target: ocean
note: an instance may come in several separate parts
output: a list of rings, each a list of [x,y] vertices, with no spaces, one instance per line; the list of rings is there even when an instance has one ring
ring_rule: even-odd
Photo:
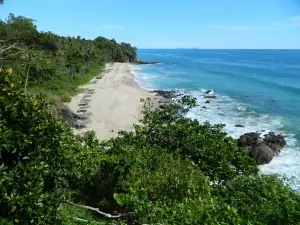
[[[300,190],[300,50],[212,50],[190,49],[156,50],[138,50],[138,58],[144,61],[161,62],[155,65],[140,65],[132,66],[131,69],[135,76],[136,81],[144,88],[149,89],[175,90],[196,97],[199,105],[188,113],[188,117],[197,119],[201,122],[208,121],[213,124],[221,123],[226,125],[224,129],[230,136],[237,138],[244,133],[258,131],[263,133],[271,131],[286,135],[287,145],[279,155],[273,159],[271,163],[260,166],[260,172],[268,174],[278,174],[287,176],[294,182],[292,186]],[[203,96],[204,92],[211,89],[218,98],[207,104]],[[235,124],[241,124],[245,127],[236,127]],[[205,105],[206,109],[201,107]]]

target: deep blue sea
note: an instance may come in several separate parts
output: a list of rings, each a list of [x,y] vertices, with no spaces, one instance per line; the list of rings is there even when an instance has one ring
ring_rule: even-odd
[[[173,50],[138,50],[138,57],[144,61],[157,61],[161,64],[153,65],[132,66],[132,71],[141,86],[148,89],[161,89],[166,90],[175,89],[179,91],[196,97],[200,106],[189,112],[187,116],[197,119],[201,122],[208,121],[213,124],[220,123],[226,124],[225,130],[231,136],[238,138],[242,133],[259,131],[263,133],[272,131],[286,135],[288,144],[279,156],[273,159],[271,164],[260,166],[262,173],[278,173],[282,175],[286,175],[296,181],[300,181],[300,50],[212,50],[190,49],[175,49]],[[202,98],[205,90],[213,89],[217,99],[205,104],[206,99]],[[245,128],[236,128],[235,124],[243,124]],[[205,105],[207,109],[201,107]],[[299,182],[296,186],[300,187]]]

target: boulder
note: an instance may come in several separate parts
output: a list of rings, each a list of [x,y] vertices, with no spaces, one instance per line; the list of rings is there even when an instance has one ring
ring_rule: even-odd
[[[237,127],[244,128],[245,126],[241,124],[236,124],[235,127]]]
[[[208,99],[205,103],[207,104],[211,102],[209,101]]]
[[[268,134],[266,134],[263,140],[266,144],[276,152],[276,154],[278,154],[286,144],[286,142],[283,136],[279,134],[279,135],[274,134],[276,133],[271,132]]]
[[[239,140],[238,138],[238,143],[240,147],[253,146],[257,145],[259,143],[260,137],[260,133],[252,132],[250,133],[245,133],[244,135],[240,136]]]
[[[206,109],[208,107],[205,106],[201,107]]]
[[[274,134],[276,133],[270,132],[271,133],[265,135],[264,138],[261,138],[261,133],[251,132],[240,136],[238,140],[238,147],[246,151],[252,157],[256,160],[257,165],[261,165],[265,164],[270,163],[273,158],[280,153],[283,148],[286,144],[286,141],[285,141],[283,136],[279,134],[279,135]]]
[[[255,147],[251,148],[250,152],[249,153],[251,157],[255,158],[257,165],[261,165],[270,163],[273,158],[277,155],[273,149],[263,142],[261,142]]]

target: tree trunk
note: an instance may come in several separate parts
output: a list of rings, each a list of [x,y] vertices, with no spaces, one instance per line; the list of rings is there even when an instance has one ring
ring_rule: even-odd
[[[30,64],[28,64],[27,72],[26,77],[25,86],[25,90],[27,87],[28,81],[30,66]]]

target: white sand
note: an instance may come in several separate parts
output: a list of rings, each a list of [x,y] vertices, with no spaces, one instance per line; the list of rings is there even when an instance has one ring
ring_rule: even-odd
[[[82,113],[90,114],[89,122],[86,124],[87,128],[78,129],[77,132],[95,131],[98,138],[102,140],[117,136],[118,130],[124,130],[128,131],[133,129],[133,124],[138,123],[138,121],[141,117],[142,104],[139,99],[149,97],[154,99],[155,94],[141,88],[139,86],[134,80],[134,76],[130,72],[128,63],[115,63],[106,66],[106,70],[103,75],[102,79],[93,79],[90,84],[84,86],[83,88],[93,89],[92,94],[82,93],[73,98],[71,102],[68,105],[71,110],[75,113],[82,109],[87,111]],[[88,106],[83,106],[81,105],[85,100],[89,101]],[[82,123],[87,123],[83,121]]]

